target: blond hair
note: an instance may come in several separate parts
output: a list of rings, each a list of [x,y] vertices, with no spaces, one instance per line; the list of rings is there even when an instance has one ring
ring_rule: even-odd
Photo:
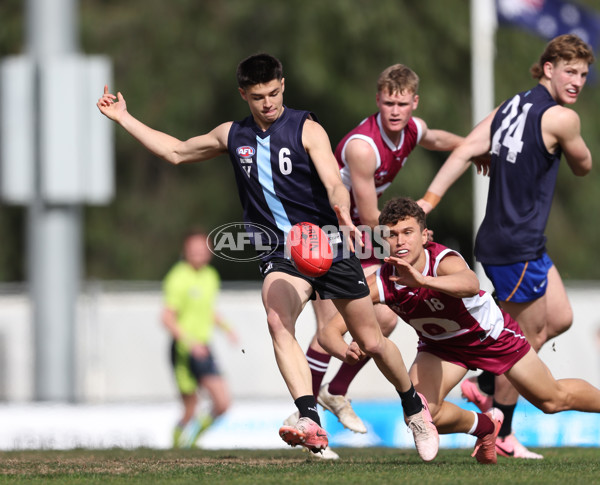
[[[404,92],[411,93],[416,95],[418,93],[419,83],[419,78],[417,74],[405,65],[401,64],[395,64],[385,69],[380,75],[377,84],[377,91],[380,93],[385,91],[390,94],[396,93],[403,94]]]

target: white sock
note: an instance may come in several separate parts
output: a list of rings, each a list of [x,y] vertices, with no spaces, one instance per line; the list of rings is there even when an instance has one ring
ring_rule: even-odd
[[[475,420],[474,418],[474,423],[471,428],[468,432],[468,434],[473,435],[474,432],[477,427],[478,423],[478,415],[476,412],[472,411],[471,412],[473,413]]]

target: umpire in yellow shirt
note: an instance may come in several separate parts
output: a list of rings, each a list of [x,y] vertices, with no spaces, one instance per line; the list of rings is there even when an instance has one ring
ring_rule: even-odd
[[[175,427],[172,445],[176,448],[188,448],[193,447],[201,434],[221,415],[229,408],[231,401],[228,387],[219,370],[211,351],[210,345],[215,325],[226,331],[231,341],[237,344],[237,336],[215,310],[215,303],[220,287],[220,279],[217,271],[209,264],[212,254],[209,247],[210,242],[205,232],[201,230],[191,230],[184,239],[183,248],[183,259],[174,265],[163,280],[164,308],[162,312],[162,322],[172,336],[171,358],[176,382],[183,404],[183,415]],[[212,402],[211,412],[196,416],[196,408],[199,400],[198,393],[199,389],[206,389]]]

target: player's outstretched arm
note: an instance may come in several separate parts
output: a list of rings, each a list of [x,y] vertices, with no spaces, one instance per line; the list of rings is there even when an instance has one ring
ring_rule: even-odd
[[[347,332],[347,328],[341,315],[336,312],[335,316],[328,322],[324,326],[320,331],[318,335],[318,342],[330,355],[344,361],[348,345],[342,336]]]
[[[347,328],[341,315],[337,312],[331,321],[329,321],[319,333],[319,337],[318,341],[322,348],[327,351],[330,355],[348,364],[355,364],[367,356],[354,341],[348,345],[342,336],[347,332]]]
[[[353,199],[356,206],[361,224],[365,224],[373,228],[378,225],[379,210],[378,205],[378,198],[375,183],[375,172],[377,168],[377,156],[372,146],[367,141],[357,138],[349,141],[345,149],[345,161],[349,170],[351,182]]]
[[[470,166],[472,159],[482,155],[490,150],[491,138],[490,129],[495,110],[482,121],[479,123],[463,141],[460,145],[453,150],[449,157],[440,169],[429,186],[424,197],[417,202],[423,209],[427,213],[431,212],[439,202],[446,192]]]
[[[414,117],[415,121],[420,124],[423,134],[419,142],[419,145],[429,150],[436,151],[453,151],[465,138],[445,130],[435,129],[429,129],[425,121],[420,118]]]
[[[343,337],[348,329],[340,313],[336,312],[335,316],[328,322],[324,326],[319,332],[318,342],[329,354],[348,364],[353,364],[365,358],[366,354],[361,350],[356,342],[352,342],[348,345]],[[375,305],[379,302],[379,293],[376,282],[376,275],[372,274],[368,276],[367,281],[370,291],[371,299]]]
[[[109,92],[108,86],[105,86],[103,96],[97,101],[97,106],[102,114],[119,124],[130,134],[152,153],[170,163],[175,164],[203,161],[227,152],[227,138],[231,124],[230,122],[220,125],[207,134],[195,137],[185,141],[180,140],[170,135],[151,128],[140,121],[128,112],[125,100],[120,92],[115,95]]]
[[[332,151],[328,135],[320,124],[307,118],[303,127],[302,139],[305,149],[311,158],[321,180],[327,192],[330,204],[332,208],[336,205],[349,211],[350,203],[350,196],[348,191],[343,184],[337,163]]]
[[[226,333],[229,340],[232,345],[239,345],[239,338],[237,333],[235,330],[221,314],[215,311],[213,319],[215,323],[220,329]]]
[[[480,288],[479,281],[475,273],[471,270],[463,259],[456,254],[450,253],[442,259],[437,268],[437,276],[425,276],[412,265],[403,259],[392,256],[384,259],[386,262],[395,266],[395,274],[389,277],[390,280],[405,286],[413,288],[422,287],[442,292],[457,298],[462,298],[474,296],[479,292]]]
[[[347,227],[349,231],[347,240],[350,250],[354,250],[354,240],[363,245],[359,232],[352,222],[350,214],[350,195],[342,181],[337,162],[333,154],[328,136],[322,126],[308,118],[304,123],[302,138],[305,149],[311,158],[328,195],[329,202],[336,214],[340,228]]]

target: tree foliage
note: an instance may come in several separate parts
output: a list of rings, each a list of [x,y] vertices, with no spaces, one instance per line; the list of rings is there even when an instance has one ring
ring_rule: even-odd
[[[327,130],[334,146],[349,129],[375,110],[375,84],[378,74],[390,64],[401,62],[413,68],[421,76],[420,103],[416,113],[432,127],[465,134],[472,128],[469,14],[468,3],[463,0],[380,0],[375,3],[365,0],[287,0],[227,0],[199,2],[195,0],[82,0],[79,6],[81,51],[88,54],[106,54],[113,60],[114,80],[111,90],[123,92],[130,112],[149,125],[183,139],[204,133],[223,121],[243,118],[248,109],[237,93],[235,69],[239,60],[255,52],[266,51],[282,59],[286,80],[285,103],[292,107],[314,111]],[[231,168],[226,157],[185,167],[173,167],[152,156],[121,130],[116,131],[116,197],[109,206],[85,208],[86,278],[159,280],[179,254],[181,236],[189,226],[200,225],[209,228],[241,219],[241,210]],[[581,180],[562,167],[548,233],[550,254],[565,276],[576,278],[600,278],[600,270],[587,262],[593,257],[599,229],[586,220],[600,208],[598,176],[595,172]],[[503,28],[497,32],[496,102],[533,84],[527,70],[542,50],[545,42],[525,32]],[[472,254],[472,219],[471,176],[464,176],[451,190],[428,220],[437,240],[457,248],[467,255]],[[0,280],[11,281],[24,279],[23,243],[24,209],[4,206],[0,211],[0,222],[4,243],[0,249]],[[419,198],[446,156],[417,148],[383,200],[398,194]],[[5,0],[0,5],[0,57],[23,51],[23,1]],[[600,149],[594,106],[598,106],[598,85],[590,83],[575,108],[581,116],[584,137],[595,154]],[[213,260],[225,279],[256,279],[256,264],[234,264]]]

